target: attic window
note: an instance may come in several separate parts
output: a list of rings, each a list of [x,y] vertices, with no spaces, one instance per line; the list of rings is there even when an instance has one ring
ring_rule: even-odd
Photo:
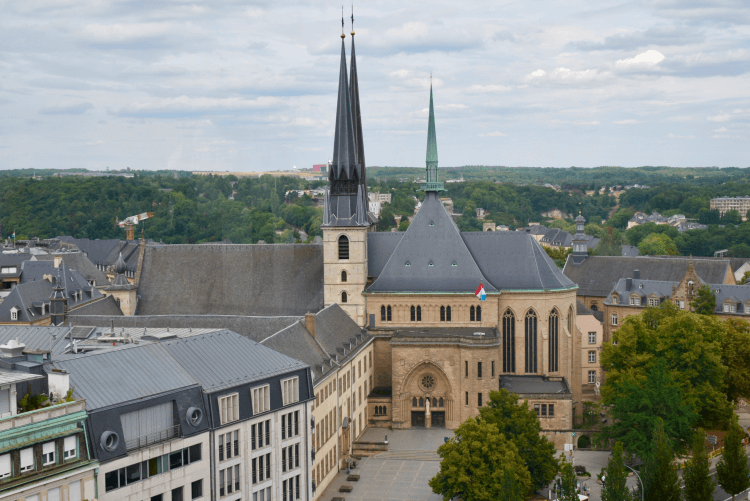
[[[451,265],[451,266],[456,267],[457,267],[457,265],[456,261],[453,261]]]
[[[429,226],[434,226],[434,222],[432,221],[430,221],[429,224]]]
[[[643,284],[639,284],[639,289],[642,289],[643,288]]]
[[[410,266],[410,262],[408,260],[405,264],[406,267],[409,267]]]
[[[10,310],[10,312],[11,320],[16,321],[18,320],[18,310],[14,308]]]
[[[433,267],[434,266],[433,262],[430,261],[428,264],[429,267]]]

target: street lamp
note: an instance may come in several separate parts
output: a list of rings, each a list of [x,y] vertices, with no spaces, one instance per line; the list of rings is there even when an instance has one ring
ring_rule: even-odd
[[[639,475],[636,470],[635,470],[626,464],[623,465],[628,468],[635,473],[640,483],[641,487],[642,501],[644,500],[644,488],[643,483]]]

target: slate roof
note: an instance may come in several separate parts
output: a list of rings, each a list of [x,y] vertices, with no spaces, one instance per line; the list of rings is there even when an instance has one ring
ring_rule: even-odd
[[[66,252],[60,254],[63,262],[70,268],[77,271],[88,281],[94,281],[97,286],[102,286],[108,284],[109,280],[106,274],[94,265],[94,263],[85,255],[81,252]],[[54,253],[45,255],[38,255],[34,258],[38,261],[53,261],[55,257]]]
[[[571,392],[565,380],[549,380],[542,376],[500,376],[499,383],[500,388],[504,388],[513,393],[518,394],[557,394],[570,395]]]
[[[43,303],[49,304],[54,285],[41,277],[46,274],[51,274],[54,280],[57,280],[57,269],[53,268],[51,261],[39,262],[25,261],[22,276],[22,282],[14,288],[0,305],[0,322],[11,322],[10,311],[14,306],[19,310],[17,322],[26,322],[37,321],[50,316],[49,307],[42,315],[41,308]],[[64,286],[67,297],[68,310],[72,313],[74,309],[93,300],[104,297],[99,291],[89,285],[83,277],[76,271],[68,269],[63,261],[60,268],[60,278]],[[81,300],[74,298],[73,292],[82,291]],[[24,279],[32,279],[36,279],[24,283]]]
[[[338,354],[341,360],[354,348],[349,348],[350,343],[354,346],[358,345],[361,340],[369,337],[365,333],[346,313],[338,304],[334,304],[326,308],[316,314],[316,339],[330,355]]]
[[[16,266],[16,273],[0,273],[0,277],[4,278],[17,277],[21,276],[21,269],[22,263],[31,259],[35,256],[29,253],[10,253],[0,252],[0,267],[9,267]]]
[[[586,307],[580,300],[576,300],[576,313],[578,316],[585,315],[594,315],[594,311]]]
[[[606,297],[620,278],[633,277],[633,270],[640,270],[640,279],[647,280],[679,281],[684,277],[689,261],[688,257],[663,258],[659,257],[590,256],[580,264],[574,264],[569,257],[563,270],[564,274],[579,286],[577,295]],[[721,260],[693,258],[694,267],[701,280],[706,283],[723,283],[729,264],[727,260]]]
[[[131,241],[115,239],[108,239],[104,240],[78,239],[68,236],[60,236],[56,239],[66,243],[73,244],[85,254],[92,263],[103,268],[115,264],[121,252],[126,263],[128,272],[133,273],[136,271],[139,252],[140,241],[136,240]]]
[[[87,303],[69,313],[78,316],[84,315],[111,316],[122,316],[123,314],[120,308],[117,304],[114,296],[109,295],[101,299]]]
[[[710,285],[716,295],[716,312],[721,312],[723,307],[723,302],[728,299],[738,304],[737,313],[749,313],[748,309],[744,306],[750,302],[750,286],[744,285],[728,285]]]
[[[317,344],[309,332],[301,322],[296,322],[278,332],[271,335],[260,343],[269,348],[293,357],[311,366],[314,380],[318,381],[326,374],[330,373],[332,369],[329,364],[330,358],[326,352]]]
[[[497,290],[542,290],[575,288],[575,284],[563,274],[533,236],[522,232],[465,232],[461,235],[484,275]]]
[[[86,399],[87,410],[93,411],[124,403],[147,398],[178,389],[197,386],[195,379],[177,361],[166,347],[159,343],[150,343],[141,345],[132,345],[99,353],[81,355],[65,360],[54,360],[44,366],[47,373],[54,369],[62,369],[70,372],[70,384],[74,389],[74,397]]]
[[[367,291],[372,292],[474,292],[481,281],[485,284],[485,290],[491,292],[496,290],[483,275],[461,236],[459,230],[441,202],[436,192],[428,192],[422,205],[385,265],[382,271]]]
[[[249,340],[238,334],[230,331],[220,331],[161,342],[165,349],[208,393],[306,368],[306,364],[253,341]]]
[[[639,255],[639,251],[637,247],[628,245],[623,245],[622,248],[622,256],[625,257],[636,257]]]
[[[260,342],[275,333],[299,321],[303,317],[297,316],[275,316],[271,317],[255,316],[221,315],[160,315],[112,316],[78,315],[75,309],[68,318],[72,325],[79,325],[108,327],[113,323],[116,328],[132,328],[147,329],[160,328],[183,329],[226,329],[240,334],[249,339]]]
[[[253,316],[298,315],[320,310],[323,306],[323,246],[306,244],[244,245],[217,244],[208,246],[190,245],[164,245],[150,244],[146,246],[138,293],[140,298],[137,315],[230,315]]]
[[[644,302],[648,296],[656,295],[662,301],[671,296],[673,288],[679,286],[679,281],[670,281],[652,280],[621,278],[617,283],[604,302],[607,304],[612,304],[612,293],[617,292],[619,297],[618,306],[631,306],[629,299],[631,295],[635,294],[641,297]],[[634,306],[642,306],[638,304]]]
[[[367,232],[368,246],[368,276],[376,277],[379,276],[396,247],[404,234],[404,232]]]

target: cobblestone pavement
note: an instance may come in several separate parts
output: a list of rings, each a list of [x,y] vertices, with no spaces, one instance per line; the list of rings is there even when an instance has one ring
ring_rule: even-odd
[[[382,441],[387,434],[389,443],[389,451],[404,450],[425,450],[436,451],[439,446],[444,443],[445,437],[454,437],[454,431],[443,428],[414,428],[403,430],[393,430],[385,428],[370,428],[366,430],[359,440],[364,441]]]

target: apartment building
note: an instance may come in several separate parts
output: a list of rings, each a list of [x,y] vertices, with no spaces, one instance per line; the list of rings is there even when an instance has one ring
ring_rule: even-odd
[[[714,198],[710,200],[710,210],[718,210],[721,216],[725,215],[729,210],[737,210],[742,218],[743,222],[747,220],[747,213],[750,209],[750,196],[742,196],[738,197],[724,197]]]

